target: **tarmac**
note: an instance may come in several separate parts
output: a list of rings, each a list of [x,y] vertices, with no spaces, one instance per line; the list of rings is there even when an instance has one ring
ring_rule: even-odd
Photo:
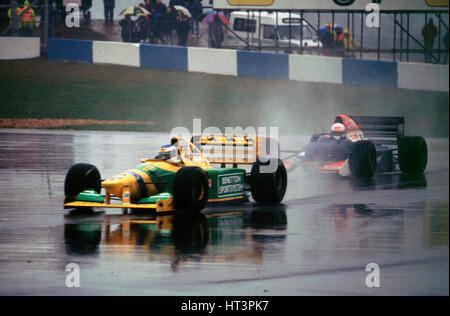
[[[88,162],[97,165],[104,179],[135,166],[141,157],[151,157],[168,138],[167,134],[147,133],[1,129],[0,137],[0,295],[106,295],[205,296],[350,295],[449,295],[449,154],[449,139],[427,139],[430,156],[428,167],[424,175],[404,175],[397,172],[376,176],[372,181],[360,181],[328,175],[313,175],[297,169],[289,173],[288,191],[282,205],[271,207],[260,207],[253,203],[232,206],[208,207],[199,216],[187,216],[179,213],[157,216],[152,213],[125,213],[101,209],[84,214],[62,209],[65,174],[74,162]],[[283,148],[298,149],[309,140],[306,136],[284,135],[280,139]],[[66,282],[71,270],[67,269],[70,262],[78,265],[80,272],[80,287],[68,287]],[[371,270],[366,270],[372,262],[377,264],[380,272],[380,287],[368,287],[366,282]]]

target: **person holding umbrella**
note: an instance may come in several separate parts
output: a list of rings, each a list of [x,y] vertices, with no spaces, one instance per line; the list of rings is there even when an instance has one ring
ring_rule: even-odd
[[[224,34],[223,25],[230,23],[223,13],[214,11],[208,14],[203,18],[202,23],[204,24],[208,24],[208,31],[209,47],[216,48],[220,48],[224,39],[225,35]]]
[[[176,20],[176,29],[178,40],[178,45],[181,46],[187,46],[188,35],[189,31],[189,21],[191,16],[189,12],[185,7],[181,6],[174,6],[174,7],[177,11],[178,12]]]
[[[136,30],[136,26],[134,22],[131,18],[131,16],[135,16],[150,15],[150,13],[143,7],[139,7],[133,6],[121,11],[120,15],[125,17],[118,23],[122,28],[122,38],[124,42],[137,42]]]
[[[131,15],[128,14],[124,16],[124,18],[119,23],[122,29],[121,30],[122,40],[129,43],[136,42],[136,30],[135,23],[131,20]]]

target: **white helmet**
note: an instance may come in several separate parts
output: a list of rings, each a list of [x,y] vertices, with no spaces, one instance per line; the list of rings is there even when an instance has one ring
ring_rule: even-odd
[[[344,125],[340,123],[336,123],[332,125],[331,130],[331,135],[337,140],[341,140],[339,139],[345,138],[346,133],[346,129]]]

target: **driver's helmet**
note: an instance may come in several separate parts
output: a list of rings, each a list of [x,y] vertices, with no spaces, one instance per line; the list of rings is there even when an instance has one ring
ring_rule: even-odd
[[[156,159],[164,160],[165,161],[171,159],[176,159],[178,156],[178,152],[177,148],[172,145],[165,145],[163,146],[162,146],[159,153],[156,157]]]
[[[331,130],[331,134],[336,140],[340,140],[346,137],[346,129],[344,125],[340,123],[336,123],[332,125]]]

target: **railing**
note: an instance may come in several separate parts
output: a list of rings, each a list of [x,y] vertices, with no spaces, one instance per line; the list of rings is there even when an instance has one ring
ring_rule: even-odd
[[[367,59],[424,62],[428,54],[434,63],[443,63],[448,55],[448,47],[444,43],[445,34],[448,33],[448,11],[379,11],[380,26],[376,28],[368,28],[365,23],[368,12],[364,11],[302,10],[300,11],[282,11],[300,18],[318,38],[325,23],[341,27],[348,30],[350,35],[357,43],[357,48],[345,48],[343,56],[348,56]],[[261,28],[258,28],[258,34],[248,33],[242,38],[242,45],[223,45],[224,48],[243,48],[253,50],[322,55],[330,53],[322,47],[303,47],[303,32],[301,32],[300,47],[293,47],[290,37],[287,47],[280,46],[278,41],[274,41],[273,45],[262,45]],[[434,49],[427,49],[424,44],[421,33],[424,26],[430,18],[434,20],[437,33]],[[247,10],[247,19],[260,19],[257,23],[261,26],[261,10]],[[275,16],[276,26],[278,30],[278,15],[281,11],[272,11]],[[290,34],[292,29],[302,24],[291,25],[288,26]],[[233,29],[233,25],[223,26],[229,31]],[[336,35],[336,29],[332,27],[332,36]]]

